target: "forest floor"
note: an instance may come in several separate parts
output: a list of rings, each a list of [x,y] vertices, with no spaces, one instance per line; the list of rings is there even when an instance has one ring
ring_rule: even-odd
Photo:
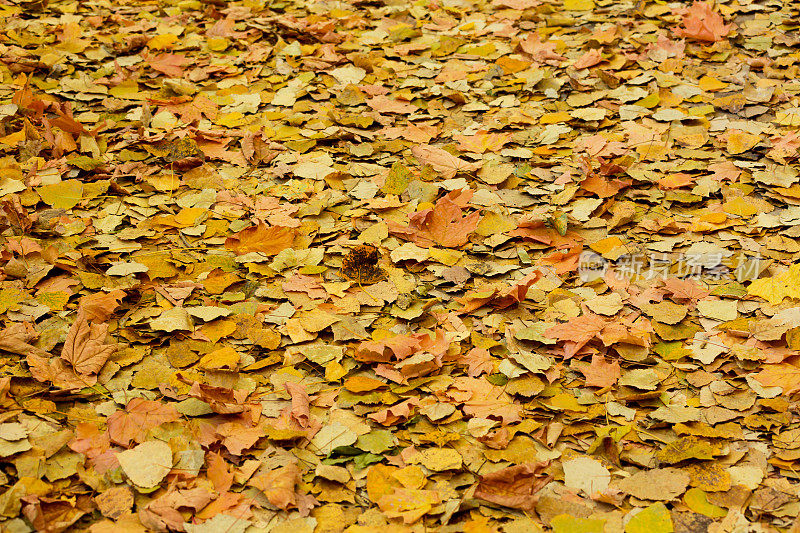
[[[796,394],[800,387],[800,1],[734,0],[722,3],[592,0],[129,1],[0,0],[0,531],[11,532],[357,533],[379,531],[612,533],[800,532],[800,414]]]

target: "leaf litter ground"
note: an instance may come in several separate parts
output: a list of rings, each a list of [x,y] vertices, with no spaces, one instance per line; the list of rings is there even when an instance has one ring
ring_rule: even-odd
[[[797,462],[800,457],[800,306],[800,173],[799,3],[778,0],[680,3],[562,0],[292,2],[280,0],[138,2],[0,1],[0,363],[0,527],[5,531],[167,532],[576,531],[665,532],[800,531]]]

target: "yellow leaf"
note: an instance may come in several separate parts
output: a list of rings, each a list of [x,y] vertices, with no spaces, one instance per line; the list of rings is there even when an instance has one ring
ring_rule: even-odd
[[[748,294],[762,297],[773,305],[780,303],[785,297],[796,298],[800,298],[800,264],[795,264],[787,271],[769,278],[763,278],[752,281],[748,289]]]
[[[77,180],[66,180],[56,183],[42,186],[37,191],[44,202],[54,208],[71,209],[79,203],[82,197],[83,191],[83,184]]]
[[[177,36],[170,33],[158,35],[149,40],[147,44],[148,47],[153,50],[161,50],[169,48],[178,40]]]
[[[568,11],[589,11],[595,8],[595,4],[593,0],[564,0],[564,9]]]
[[[727,87],[729,84],[716,79],[716,78],[707,75],[702,77],[699,81],[699,88],[704,91],[712,92],[721,90]]]
[[[723,210],[727,213],[744,217],[748,217],[756,214],[758,210],[756,206],[745,198],[743,197],[737,197],[728,201],[723,204]]]
[[[198,364],[198,367],[204,370],[224,370],[233,371],[238,370],[240,359],[240,355],[229,345],[209,353],[202,358]]]
[[[217,342],[222,338],[230,335],[235,332],[237,328],[236,323],[232,320],[215,320],[215,321],[205,324],[200,328],[200,331],[213,342]]]
[[[209,50],[220,52],[226,50],[230,44],[230,41],[226,38],[222,37],[210,37],[207,42]]]
[[[738,154],[746,152],[756,146],[760,141],[760,136],[744,132],[739,133],[731,133],[727,138],[727,145],[726,150],[731,154]]]
[[[709,502],[705,492],[697,488],[690,488],[685,494],[683,498],[685,503],[691,510],[695,512],[711,518],[720,518],[726,516],[727,512],[726,510]]]

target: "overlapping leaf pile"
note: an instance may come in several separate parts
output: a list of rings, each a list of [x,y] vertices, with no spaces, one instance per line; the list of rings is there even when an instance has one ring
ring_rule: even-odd
[[[800,89],[798,61],[800,4],[775,0],[680,4],[600,0],[266,1],[17,0],[0,3],[0,387],[0,530],[9,531],[169,532],[496,531],[745,531],[798,531],[800,429],[795,392],[800,392],[800,165]]]

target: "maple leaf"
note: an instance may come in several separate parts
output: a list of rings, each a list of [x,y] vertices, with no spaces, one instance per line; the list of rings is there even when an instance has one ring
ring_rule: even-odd
[[[458,377],[454,382],[447,394],[455,403],[462,404],[464,413],[475,417],[484,418],[500,419],[505,424],[510,424],[521,420],[522,406],[514,401],[502,388],[493,385],[484,379],[479,379],[464,377]]]
[[[116,345],[106,345],[105,341],[108,331],[108,324],[90,323],[85,312],[79,311],[75,321],[68,332],[61,354],[61,358],[70,364],[77,373],[87,375],[99,373],[110,355],[116,350]]]
[[[608,198],[615,195],[621,190],[631,185],[631,181],[618,179],[609,180],[599,175],[592,173],[581,182],[581,188],[582,188],[597,195],[601,198]]]
[[[617,361],[607,362],[603,356],[595,353],[592,357],[591,364],[587,367],[580,367],[580,372],[584,375],[586,379],[585,383],[587,387],[596,387],[605,388],[615,384],[621,375],[620,366]]]
[[[579,58],[574,64],[574,68],[579,69],[583,69],[591,67],[596,65],[603,60],[600,50],[596,49],[592,49]]]
[[[124,291],[116,289],[109,292],[99,292],[84,296],[79,300],[79,311],[84,313],[87,321],[101,323],[107,321],[119,306],[121,301],[126,295]]]
[[[145,61],[155,70],[163,73],[171,77],[183,77],[183,67],[189,64],[192,61],[183,54],[162,53],[155,56],[145,56]]]
[[[299,384],[291,382],[287,382],[283,385],[290,395],[292,404],[291,409],[291,416],[301,427],[305,429],[309,428],[311,418],[309,409],[310,399],[303,386]]]
[[[590,341],[601,333],[607,324],[607,320],[598,315],[590,313],[586,313],[578,317],[573,318],[566,322],[549,328],[545,333],[548,337],[560,340],[566,341],[565,346],[564,358],[568,359],[572,357],[584,346]]]
[[[82,422],[76,425],[73,438],[67,443],[70,449],[83,454],[92,459],[96,458],[106,452],[110,446],[110,440],[107,432],[99,430],[95,424],[86,422]]]
[[[472,349],[458,360],[459,363],[467,365],[468,369],[467,373],[469,377],[474,378],[479,376],[482,374],[491,372],[493,365],[489,351],[483,348],[477,348],[472,348]]]
[[[759,296],[763,298],[772,304],[778,304],[785,298],[800,298],[800,264],[794,264],[786,271],[771,277],[753,280],[748,287],[748,293],[752,295]]]
[[[241,413],[249,410],[252,406],[245,404],[249,394],[247,390],[236,390],[224,387],[218,387],[190,380],[181,374],[177,374],[177,379],[182,382],[190,385],[189,396],[196,398],[208,404],[213,411],[219,414],[232,414]]]
[[[672,278],[667,279],[664,283],[664,288],[671,292],[673,299],[695,301],[704,298],[710,293],[700,285],[696,280],[689,279]]]
[[[50,382],[60,388],[70,390],[80,389],[94,386],[97,381],[97,375],[80,375],[61,358],[54,357],[50,358],[41,356],[34,353],[28,353],[26,360],[32,376],[38,381],[43,382]]]
[[[494,288],[487,290],[472,291],[463,296],[455,299],[464,306],[458,313],[463,314],[469,313],[485,305],[489,305],[497,309],[504,309],[523,301],[527,294],[529,288],[540,279],[542,275],[541,271],[537,270],[519,280],[509,287],[502,289]]]
[[[50,498],[33,494],[23,497],[25,504],[22,509],[23,514],[38,532],[47,533],[60,533],[66,530],[84,515],[87,511],[77,507],[77,502]]]
[[[452,200],[451,193],[438,200],[433,208],[420,211],[411,216],[408,228],[403,227],[396,223],[390,223],[390,231],[404,238],[409,238],[421,247],[429,247],[439,245],[444,247],[455,248],[462,246],[468,242],[468,237],[476,229],[481,218],[480,214],[476,211],[463,217],[462,207]]]
[[[463,151],[479,153],[491,152],[495,152],[499,150],[510,140],[512,135],[509,133],[489,133],[482,131],[470,136],[464,135],[457,135],[453,138],[459,143],[458,148]]]
[[[525,53],[529,54],[532,59],[537,62],[553,66],[557,66],[567,58],[555,52],[558,43],[549,41],[547,42],[541,42],[538,32],[530,32],[524,40],[520,41],[519,46]]]
[[[181,417],[172,405],[140,398],[134,398],[128,402],[125,411],[118,411],[112,414],[107,420],[108,433],[111,441],[125,447],[130,446],[131,442],[141,443],[145,441],[150,430],[164,423],[176,421]]]
[[[700,41],[711,42],[715,42],[723,39],[730,31],[733,27],[733,24],[725,25],[722,16],[713,9],[713,4],[709,2],[700,2],[695,0],[690,8],[681,10],[683,27],[679,27],[674,30],[677,36],[695,39]]]
[[[368,417],[376,422],[385,426],[394,426],[399,422],[407,420],[411,415],[415,407],[419,406],[420,402],[417,398],[410,398],[392,406],[368,415]]]
[[[543,472],[549,465],[549,461],[545,462],[529,463],[508,467],[484,476],[480,476],[479,481],[474,493],[475,497],[500,505],[527,511],[532,511],[538,500],[538,492],[546,486],[553,479],[553,475],[548,475]]]
[[[181,531],[185,522],[182,511],[189,510],[198,511],[202,509],[212,501],[214,494],[206,487],[197,487],[184,489],[172,489],[153,500],[139,510],[139,518],[144,526],[157,531],[165,531],[170,530]]]
[[[239,456],[246,450],[252,448],[259,439],[265,435],[261,427],[251,427],[240,421],[234,421],[220,424],[216,428],[216,435],[222,439],[222,444],[231,454]]]
[[[211,480],[215,490],[219,493],[225,493],[231,486],[234,479],[234,473],[229,470],[226,462],[220,453],[210,452],[206,452],[206,462],[207,466],[206,475]]]

